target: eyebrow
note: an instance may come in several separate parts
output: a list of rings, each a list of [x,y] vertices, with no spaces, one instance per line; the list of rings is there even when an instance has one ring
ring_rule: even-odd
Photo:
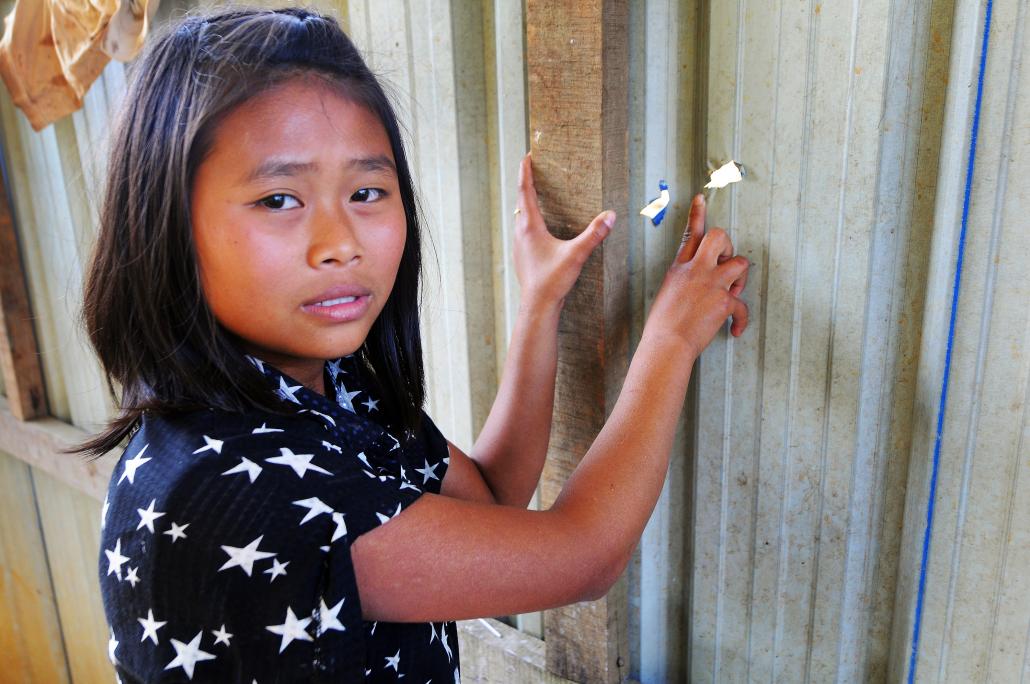
[[[272,158],[263,162],[247,174],[242,180],[243,184],[248,184],[267,179],[286,176],[294,176],[319,170],[319,165],[314,162],[301,162]],[[346,164],[347,168],[373,172],[388,172],[396,174],[396,168],[394,162],[387,156],[382,154],[352,159]]]

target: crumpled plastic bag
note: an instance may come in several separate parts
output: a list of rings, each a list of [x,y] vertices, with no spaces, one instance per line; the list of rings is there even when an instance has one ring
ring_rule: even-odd
[[[19,0],[4,22],[5,28],[0,44],[0,73],[15,105],[22,110],[36,132],[81,107],[84,95],[112,58],[125,62],[134,58],[142,45],[160,0]]]

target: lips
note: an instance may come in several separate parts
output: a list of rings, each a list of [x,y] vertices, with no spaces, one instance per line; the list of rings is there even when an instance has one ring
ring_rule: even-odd
[[[301,310],[308,314],[325,323],[334,324],[356,321],[365,317],[371,309],[371,291],[358,285],[339,285],[331,288],[317,295],[306,302],[301,306]]]
[[[301,306],[310,307],[308,306],[331,307],[340,304],[345,304],[355,301],[360,298],[369,296],[371,293],[369,289],[356,285],[339,285],[329,289],[304,302]]]

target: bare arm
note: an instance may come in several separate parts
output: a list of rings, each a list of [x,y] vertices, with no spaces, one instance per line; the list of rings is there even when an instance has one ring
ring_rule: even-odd
[[[610,417],[549,510],[535,511],[427,494],[385,524],[357,538],[351,548],[364,618],[398,621],[438,621],[539,610],[602,596],[623,570],[658,499],[667,470],[673,436],[694,360],[729,316],[733,316],[732,334],[742,334],[747,324],[747,309],[738,296],[746,283],[747,260],[732,256],[732,244],[718,228],[703,237],[704,206],[695,202],[690,224],[692,237],[683,244],[655,300],[623,388]]]

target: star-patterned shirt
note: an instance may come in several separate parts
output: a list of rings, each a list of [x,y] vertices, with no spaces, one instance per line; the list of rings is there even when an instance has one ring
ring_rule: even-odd
[[[349,356],[326,363],[327,399],[257,359],[248,357],[271,382],[283,400],[299,404],[300,412],[290,417],[255,411],[242,414],[206,409],[174,417],[146,416],[115,468],[103,506],[99,574],[102,599],[109,626],[109,653],[120,682],[235,682],[263,684],[294,682],[459,682],[456,623],[363,622],[349,545],[359,536],[390,520],[426,492],[438,493],[449,462],[446,440],[425,413],[421,432],[397,438],[377,419],[378,407],[357,356]]]

